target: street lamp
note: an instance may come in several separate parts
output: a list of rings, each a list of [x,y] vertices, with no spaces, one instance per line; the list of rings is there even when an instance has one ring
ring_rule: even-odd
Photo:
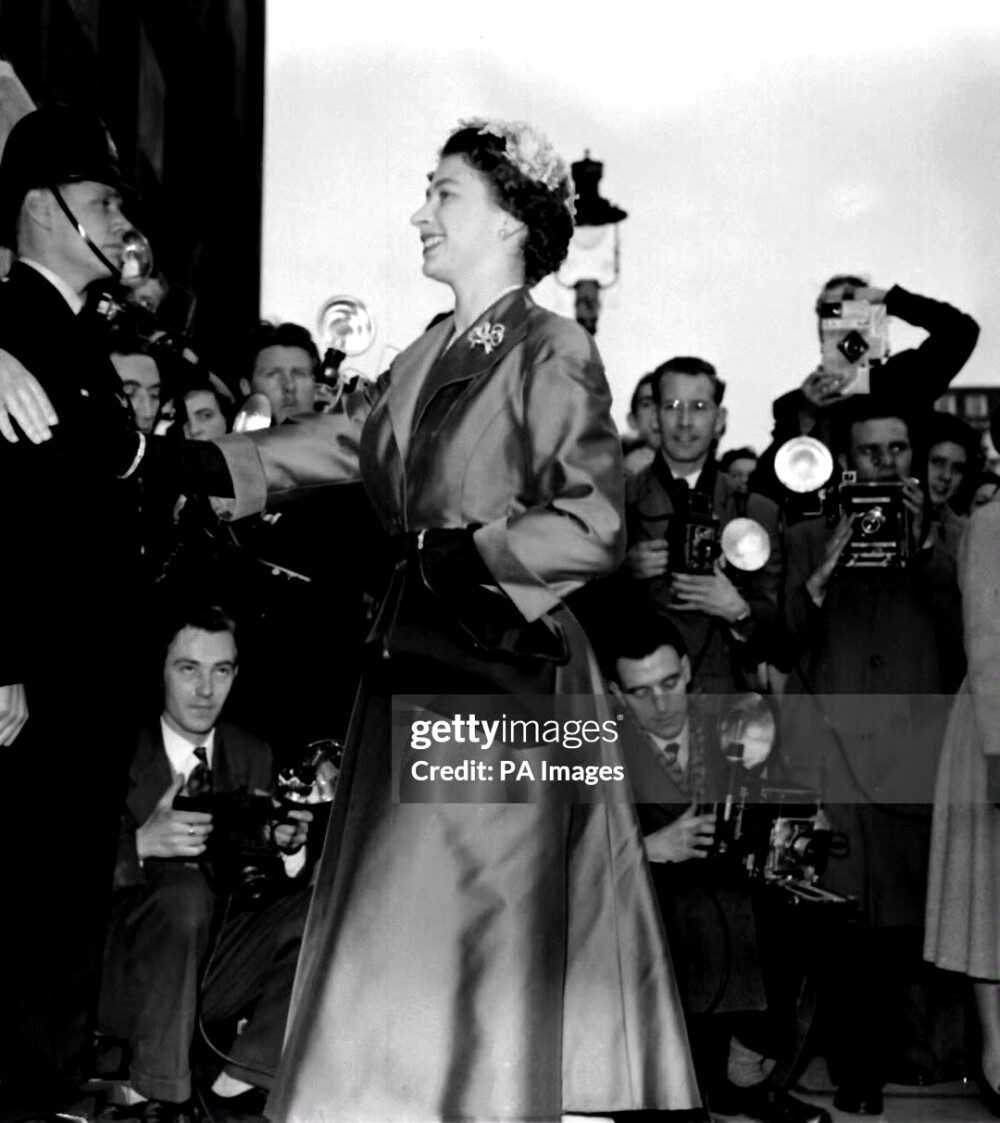
[[[575,314],[577,321],[592,334],[596,334],[600,308],[600,291],[616,284],[620,273],[619,223],[627,217],[627,212],[604,199],[599,192],[599,184],[603,174],[604,164],[590,158],[590,150],[585,150],[584,158],[572,165],[573,182],[576,188],[576,227],[566,260],[557,275],[558,282],[565,287],[575,289]]]

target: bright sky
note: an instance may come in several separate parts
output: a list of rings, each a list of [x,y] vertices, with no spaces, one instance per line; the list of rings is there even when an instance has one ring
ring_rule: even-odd
[[[722,446],[767,444],[772,398],[800,383],[819,358],[812,307],[820,283],[833,272],[851,271],[951,302],[977,317],[983,336],[959,383],[1000,383],[1000,176],[1000,3],[742,4],[614,0],[558,5],[542,0],[475,5],[465,0],[409,5],[381,0],[346,6],[323,0],[276,0],[268,5],[267,86],[262,314],[297,321],[313,329],[324,299],[342,292],[363,298],[378,323],[375,345],[351,365],[374,374],[450,302],[450,290],[422,277],[417,233],[407,220],[420,203],[437,151],[459,118],[480,116],[531,120],[570,162],[590,153],[605,164],[601,193],[630,213],[621,227],[621,280],[606,293],[597,336],[621,424],[637,377],[673,354],[696,354],[714,362],[729,385],[730,423]],[[566,291],[547,280],[534,293],[541,303],[571,314]],[[919,341],[921,334],[894,321],[891,341],[895,350]]]

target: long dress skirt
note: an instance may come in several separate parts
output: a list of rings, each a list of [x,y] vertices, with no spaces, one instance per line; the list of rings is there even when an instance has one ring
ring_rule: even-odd
[[[391,797],[390,692],[376,674],[368,675],[357,705],[304,940],[283,1060],[266,1114],[275,1123],[324,1123],[328,1121],[557,1120],[561,1113],[697,1108],[699,1100],[677,991],[633,807],[610,796],[597,802],[572,804],[541,794],[533,804],[406,804]],[[589,653],[581,629],[571,620],[571,648]],[[616,746],[609,747],[606,763],[619,763]]]

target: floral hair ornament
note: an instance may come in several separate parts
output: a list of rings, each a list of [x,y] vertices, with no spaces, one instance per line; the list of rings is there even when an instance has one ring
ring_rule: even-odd
[[[575,221],[575,189],[569,168],[544,135],[527,122],[519,121],[510,122],[480,118],[460,120],[457,132],[463,129],[476,129],[479,134],[495,136],[504,142],[506,159],[527,178],[543,186],[558,197],[564,189],[567,196],[562,200]]]

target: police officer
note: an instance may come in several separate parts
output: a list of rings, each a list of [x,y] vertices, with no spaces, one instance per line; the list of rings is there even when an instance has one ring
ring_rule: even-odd
[[[9,135],[0,165],[0,233],[18,256],[0,290],[0,345],[34,374],[59,416],[51,439],[43,444],[0,442],[0,467],[6,514],[0,561],[0,585],[6,592],[0,636],[0,819],[6,831],[0,862],[4,918],[0,931],[0,1102],[4,1119],[19,1111],[57,1110],[71,1103],[83,1071],[112,876],[118,819],[138,697],[139,641],[135,625],[145,617],[139,580],[138,508],[133,467],[139,449],[129,406],[98,331],[83,312],[88,286],[117,278],[127,224],[122,208],[123,187],[115,150],[101,119],[85,109],[52,105],[20,119]],[[106,430],[121,434],[124,444],[95,438]]]

